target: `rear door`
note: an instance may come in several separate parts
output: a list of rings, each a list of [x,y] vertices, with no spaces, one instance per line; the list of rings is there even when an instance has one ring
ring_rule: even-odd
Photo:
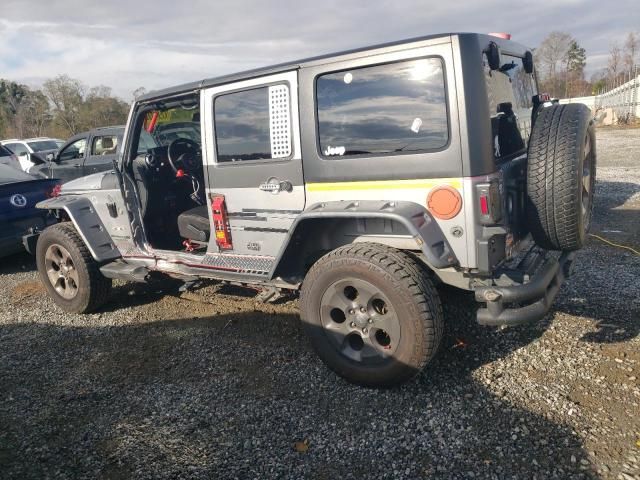
[[[298,83],[297,70],[206,89],[201,97],[203,121],[203,135],[209,204],[212,193],[224,195],[231,229],[233,248],[222,253],[264,257],[263,265],[267,265],[277,254],[296,216],[304,209],[305,199],[300,142],[298,104]],[[218,252],[214,234],[208,252]]]

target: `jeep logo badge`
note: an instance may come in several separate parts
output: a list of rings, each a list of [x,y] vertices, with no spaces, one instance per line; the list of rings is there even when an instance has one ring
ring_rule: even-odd
[[[10,197],[10,203],[14,206],[20,208],[24,208],[27,204],[27,200],[25,196],[20,194],[15,194]]]

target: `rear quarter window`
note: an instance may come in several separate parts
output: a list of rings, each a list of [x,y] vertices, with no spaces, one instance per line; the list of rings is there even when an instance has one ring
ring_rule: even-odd
[[[365,156],[423,152],[441,149],[447,145],[449,136],[443,61],[438,57],[407,60],[334,72],[319,76],[316,80],[316,93],[319,145],[321,156],[331,158],[361,155]]]

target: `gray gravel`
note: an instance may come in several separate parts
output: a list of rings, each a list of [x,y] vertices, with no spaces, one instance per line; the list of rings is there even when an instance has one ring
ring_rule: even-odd
[[[248,292],[208,287],[181,299],[171,283],[142,286],[118,284],[106,309],[94,315],[64,315],[44,296],[31,258],[25,255],[1,260],[0,277],[5,290],[0,308],[0,478],[261,478],[477,478],[640,479],[640,257],[592,239],[579,256],[574,276],[565,284],[551,314],[540,324],[512,329],[482,328],[472,321],[474,304],[470,295],[448,289],[442,292],[448,329],[439,355],[420,377],[399,389],[377,391],[354,387],[329,372],[310,349],[299,327],[295,301],[268,306],[253,301]],[[613,131],[619,141],[640,145],[640,130],[606,130],[598,130],[600,164],[593,232],[640,249],[640,148],[630,150],[636,162],[619,166],[609,136]]]

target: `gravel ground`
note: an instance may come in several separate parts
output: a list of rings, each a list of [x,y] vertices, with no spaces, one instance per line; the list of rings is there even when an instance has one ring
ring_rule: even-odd
[[[580,252],[574,276],[566,282],[550,314],[539,324],[511,329],[482,328],[473,322],[474,303],[471,295],[449,289],[442,292],[448,329],[438,356],[419,378],[397,389],[379,391],[354,387],[329,372],[312,352],[300,329],[295,300],[269,306],[256,302],[248,291],[212,286],[180,297],[171,283],[144,285],[117,284],[107,307],[97,314],[82,316],[62,314],[43,293],[32,259],[25,255],[1,260],[0,277],[5,290],[0,308],[0,478],[241,478],[433,478],[640,479],[640,257],[591,238],[586,249]],[[598,130],[600,163],[593,232],[640,249],[640,130]]]

